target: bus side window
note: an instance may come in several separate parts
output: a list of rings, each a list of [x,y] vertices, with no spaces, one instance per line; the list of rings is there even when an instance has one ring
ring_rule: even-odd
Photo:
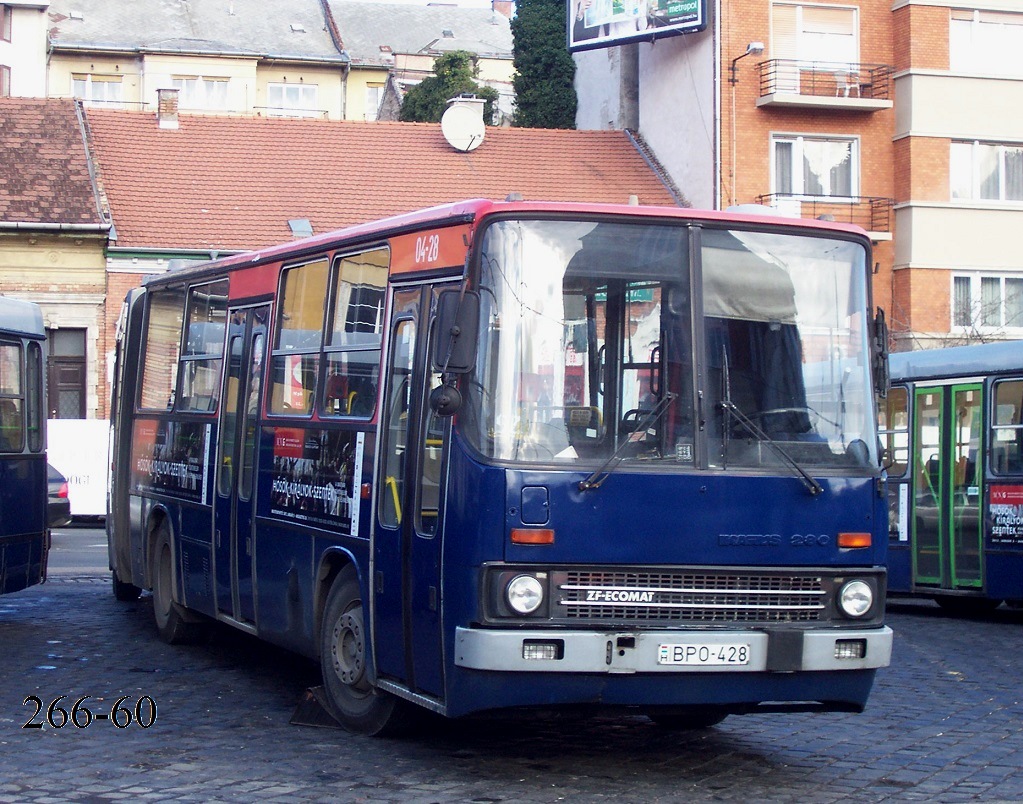
[[[994,473],[1002,475],[1013,474],[1023,474],[1023,420],[1020,415],[1023,408],[1023,380],[1003,380],[995,384],[991,445],[991,468]]]
[[[323,328],[328,279],[328,260],[324,258],[286,269],[282,273],[278,322],[272,359],[272,380],[269,409],[271,413],[282,414],[303,415],[312,413],[323,334]]]
[[[22,351],[20,345],[11,343],[0,344],[0,452],[21,452],[23,444],[23,421],[21,403],[22,385],[22,368],[21,363]]]
[[[179,362],[184,316],[185,288],[167,288],[150,293],[146,325],[143,377],[139,387],[139,406],[144,409],[167,410],[173,408]]]
[[[227,319],[228,279],[194,286],[189,291],[185,327],[184,350],[181,356],[181,388],[177,404],[179,409],[203,412],[210,412],[215,410],[219,401],[223,352]]]
[[[367,418],[372,416],[375,409],[379,378],[380,347],[382,342],[384,298],[390,254],[388,249],[383,248],[346,255],[336,260],[332,298],[333,307],[329,320],[323,397],[320,409],[322,415],[349,416]]]

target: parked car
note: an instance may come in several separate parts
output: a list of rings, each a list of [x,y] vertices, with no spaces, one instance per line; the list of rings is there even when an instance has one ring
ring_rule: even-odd
[[[48,474],[48,527],[62,527],[68,525],[72,521],[68,485],[66,478],[48,462],[47,466]]]

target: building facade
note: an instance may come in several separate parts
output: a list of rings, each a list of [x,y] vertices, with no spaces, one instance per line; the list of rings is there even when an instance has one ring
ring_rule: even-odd
[[[895,348],[907,349],[985,339],[1023,337],[1023,260],[1014,254],[1011,233],[1023,214],[1023,62],[1018,56],[1023,38],[1023,4],[1016,0],[985,5],[930,2],[794,2],[790,0],[723,0],[710,6],[706,31],[577,54],[578,125],[585,128],[636,127],[693,205],[719,208],[756,202],[800,218],[826,216],[862,225],[875,243],[874,301],[887,310]]]
[[[893,4],[892,17],[897,102],[894,134],[897,238],[894,261],[892,318],[912,321],[912,346],[1023,337],[1023,259],[1015,237],[1023,221],[1023,2],[950,3],[906,1]]]
[[[29,1],[14,0],[0,4],[0,97],[46,97],[46,35],[48,25],[47,10],[50,0]]]

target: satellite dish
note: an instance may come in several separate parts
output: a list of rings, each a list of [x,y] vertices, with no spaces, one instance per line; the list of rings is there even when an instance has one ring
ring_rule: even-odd
[[[482,108],[477,109],[469,105],[453,104],[442,114],[441,125],[442,133],[448,143],[455,149],[461,152],[468,152],[476,149],[483,141],[485,134],[485,125],[482,119]]]

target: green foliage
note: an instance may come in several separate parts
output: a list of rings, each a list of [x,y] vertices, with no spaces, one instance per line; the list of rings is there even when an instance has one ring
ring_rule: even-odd
[[[408,90],[402,102],[399,119],[406,122],[439,122],[448,105],[447,100],[464,93],[470,93],[484,99],[484,121],[492,122],[494,105],[498,99],[498,92],[490,87],[481,86],[474,80],[479,73],[475,61],[475,55],[466,51],[454,51],[438,57],[434,64],[434,74]]]
[[[575,63],[567,48],[567,18],[565,0],[517,0],[516,15],[511,24],[514,41],[514,85],[516,100],[515,126],[547,128],[574,128],[577,100],[574,88]]]

